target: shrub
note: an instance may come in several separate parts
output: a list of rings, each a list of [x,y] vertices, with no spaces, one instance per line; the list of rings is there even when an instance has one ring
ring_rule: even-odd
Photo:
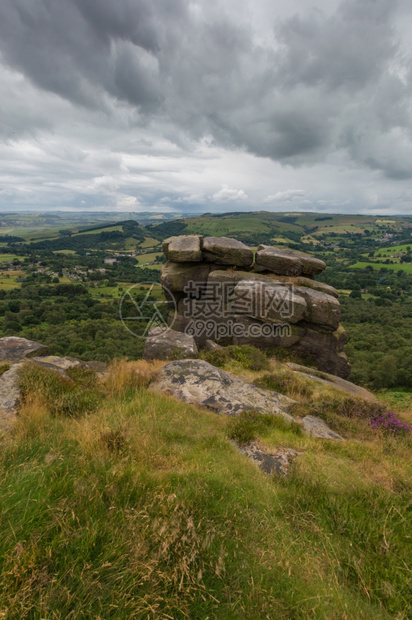
[[[231,345],[225,348],[212,350],[201,354],[202,359],[218,367],[223,367],[232,360],[239,362],[243,368],[255,371],[266,370],[271,366],[265,353],[254,347],[249,345]]]
[[[242,366],[243,368],[255,371],[265,370],[270,368],[269,361],[265,353],[254,347],[249,345],[231,345],[226,349],[231,359],[238,361]]]
[[[375,418],[384,412],[385,407],[381,403],[363,400],[358,398],[346,397],[342,399],[331,397],[326,397],[321,400],[317,400],[309,405],[310,414],[325,418],[328,413],[334,413],[343,417],[353,419],[353,418],[370,420]]]
[[[291,372],[286,373],[268,374],[260,378],[256,381],[256,385],[265,389],[269,389],[283,394],[290,395],[294,397],[299,396],[306,398],[312,397],[313,389],[308,380]]]
[[[201,355],[202,359],[213,365],[217,367],[223,367],[229,362],[230,358],[229,354],[227,349],[215,349],[210,351],[204,352]]]
[[[262,434],[271,428],[277,428],[281,430],[285,430],[291,431],[298,435],[302,434],[301,427],[295,422],[288,422],[281,415],[266,414],[258,412],[254,410],[243,411],[238,417],[232,419],[228,431],[229,438],[240,444],[248,443],[254,440],[258,434]]]

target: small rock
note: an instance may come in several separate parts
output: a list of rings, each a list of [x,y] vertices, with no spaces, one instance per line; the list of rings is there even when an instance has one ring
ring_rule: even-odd
[[[206,352],[217,350],[223,350],[223,347],[217,343],[212,340],[208,339],[205,344],[204,349]]]
[[[314,437],[337,440],[343,440],[343,438],[338,434],[330,429],[328,425],[321,419],[315,416],[308,415],[304,417],[302,421],[303,427],[306,433]]]
[[[161,327],[157,327],[151,330],[145,344],[144,355],[144,359],[149,360],[173,360],[187,358],[197,358],[198,354],[198,350],[193,336],[188,335],[184,333]]]
[[[293,461],[300,453],[290,448],[279,448],[269,452],[264,449],[255,442],[236,446],[239,451],[257,464],[259,468],[267,474],[275,474],[283,476],[288,474],[290,466]]]

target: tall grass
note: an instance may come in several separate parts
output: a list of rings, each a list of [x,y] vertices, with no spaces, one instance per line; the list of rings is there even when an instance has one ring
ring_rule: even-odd
[[[267,477],[233,447],[227,432],[234,421],[147,391],[145,386],[157,367],[116,362],[101,384],[77,373],[67,385],[44,374],[26,390],[24,404],[13,433],[2,437],[0,449],[0,616],[9,619],[117,618],[215,618],[278,619],[303,618],[359,619],[410,618],[412,611],[410,592],[412,556],[410,526],[412,468],[408,444],[378,435],[367,441],[325,442],[304,436],[285,425],[257,425],[253,430],[265,444],[298,446],[301,453],[286,479]],[[70,418],[52,404],[50,394],[58,395],[67,388],[99,395],[97,408]]]

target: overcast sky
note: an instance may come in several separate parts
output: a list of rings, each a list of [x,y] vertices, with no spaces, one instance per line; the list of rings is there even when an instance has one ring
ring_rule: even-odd
[[[315,211],[390,214],[412,214],[412,2],[406,0],[220,0],[0,0],[0,207],[2,211],[47,209],[194,212],[236,210]]]

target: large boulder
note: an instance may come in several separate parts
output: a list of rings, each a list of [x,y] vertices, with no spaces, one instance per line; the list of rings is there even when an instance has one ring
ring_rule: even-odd
[[[253,262],[253,251],[248,246],[241,242],[231,238],[223,237],[208,237],[203,240],[203,260],[216,264],[243,267],[250,267]]]
[[[256,253],[255,266],[255,271],[270,271],[276,274],[290,276],[312,276],[321,272],[326,268],[326,264],[321,260],[304,253],[286,248],[280,248],[263,245],[259,245]]]
[[[202,260],[202,245],[203,237],[198,235],[189,236],[185,236],[172,237],[167,239],[163,242],[162,247],[167,259],[170,261],[181,263],[182,262],[198,262]]]
[[[150,386],[150,390],[173,396],[178,400],[207,408],[217,413],[232,416],[237,415],[243,411],[253,410],[265,413],[279,415],[292,422],[292,416],[288,413],[288,409],[295,401],[283,395],[251,385],[242,381],[233,375],[202,360],[182,360],[171,362],[163,367],[155,380]]]
[[[157,359],[160,360],[173,360],[187,358],[196,358],[198,355],[198,350],[193,336],[171,329],[165,329],[161,327],[157,327],[149,332],[148,338],[146,340],[144,352],[144,359],[149,360]]]
[[[0,364],[12,364],[20,362],[21,360],[35,356],[47,355],[48,349],[45,345],[23,338],[11,336],[13,337],[6,337],[0,338]]]

